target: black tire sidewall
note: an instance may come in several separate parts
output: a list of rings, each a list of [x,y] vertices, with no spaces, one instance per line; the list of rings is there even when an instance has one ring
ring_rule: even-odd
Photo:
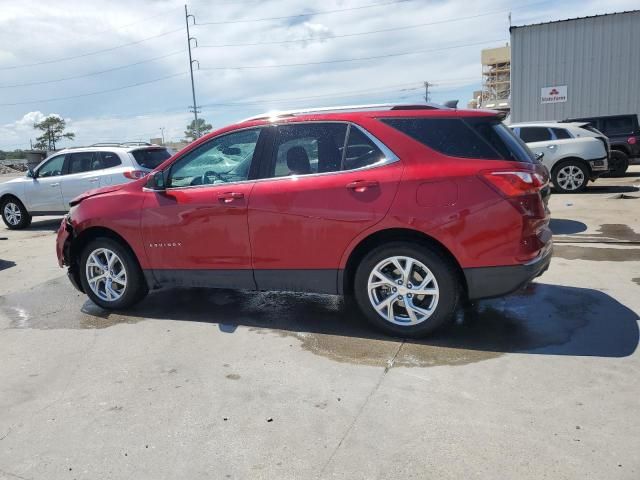
[[[609,175],[613,177],[619,177],[624,176],[628,168],[629,164],[628,156],[624,152],[617,150],[611,150],[610,161],[613,167],[610,171]]]
[[[22,202],[18,199],[14,197],[8,197],[3,200],[0,204],[0,214],[2,217],[2,219],[8,229],[15,230],[23,229],[27,227],[31,224],[31,216]],[[10,203],[13,203],[17,205],[20,210],[22,216],[20,222],[16,225],[11,225],[5,217],[4,212],[5,206]]]
[[[97,238],[88,243],[82,251],[79,266],[79,275],[83,289],[92,301],[100,307],[113,310],[127,308],[138,302],[147,292],[146,282],[138,264],[134,256],[129,249],[125,247],[119,242],[110,238]],[[86,277],[86,265],[89,255],[98,248],[106,248],[115,252],[122,262],[127,275],[127,284],[124,295],[118,300],[111,302],[107,302],[99,298],[92,290]]]
[[[461,287],[459,277],[455,266],[449,258],[425,245],[406,242],[394,242],[375,249],[365,256],[358,267],[354,281],[354,292],[357,303],[361,311],[376,328],[388,334],[401,337],[416,338],[423,337],[442,327],[453,319],[459,300]],[[382,318],[370,303],[367,288],[369,276],[374,267],[381,261],[392,256],[407,256],[419,261],[429,268],[435,277],[440,291],[436,310],[429,319],[417,325],[409,326],[396,325]]]
[[[552,180],[555,191],[559,193],[578,193],[583,191],[586,187],[589,181],[589,172],[587,168],[583,164],[578,161],[570,161],[563,161],[559,163],[555,166],[552,171]],[[560,170],[567,166],[574,166],[580,169],[584,176],[584,181],[582,185],[578,188],[574,190],[566,190],[559,186],[557,181],[557,177]]]

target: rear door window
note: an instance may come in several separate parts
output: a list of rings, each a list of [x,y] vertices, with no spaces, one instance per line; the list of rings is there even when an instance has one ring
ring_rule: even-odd
[[[79,152],[67,154],[69,167],[68,168],[68,173],[73,174],[102,169],[102,163],[98,155],[93,152]]]
[[[603,124],[604,132],[608,135],[620,135],[633,134],[633,130],[634,126],[632,117],[628,116],[624,117],[619,117],[609,118],[603,119]]]
[[[279,125],[275,140],[272,167],[269,177],[280,177],[294,175],[301,175],[339,171],[341,169],[342,153],[345,143],[347,125],[343,123],[317,123]]]
[[[136,162],[140,167],[152,170],[156,168],[166,160],[171,157],[171,153],[165,148],[148,148],[130,151]]]
[[[566,129],[558,128],[552,128],[552,130],[554,134],[557,139],[565,139],[572,138],[568,131]]]
[[[111,168],[122,164],[120,157],[116,153],[112,152],[97,152],[97,156],[98,154],[102,164],[102,168]]]
[[[358,127],[351,125],[348,131],[348,138],[344,155],[343,165],[342,170],[351,170],[370,166],[385,160],[385,155],[368,136],[363,133]]]
[[[449,156],[466,158],[495,159],[528,162],[532,162],[532,155],[526,146],[506,127],[496,117],[475,117],[466,119],[428,118],[411,118],[381,119],[385,123],[434,150]]]
[[[550,130],[545,127],[520,127],[519,131],[519,135],[522,140],[526,143],[540,142],[544,141],[548,141],[552,140],[552,136]]]

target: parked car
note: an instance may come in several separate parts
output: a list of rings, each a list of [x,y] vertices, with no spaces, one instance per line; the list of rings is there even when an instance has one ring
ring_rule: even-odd
[[[206,135],[157,168],[148,178],[91,192],[77,197],[57,233],[57,253],[60,266],[67,266],[72,283],[98,305],[107,309],[127,308],[143,298],[151,288],[195,286],[266,290],[302,291],[333,294],[352,294],[370,322],[390,334],[415,337],[426,335],[452,319],[459,301],[504,295],[520,288],[547,269],[551,256],[552,244],[546,200],[549,194],[548,175],[524,143],[502,124],[495,112],[441,108],[430,105],[397,105],[310,111],[256,117]]]
[[[166,148],[148,144],[132,143],[123,144],[96,144],[89,147],[70,148],[59,151],[44,160],[34,169],[27,172],[25,176],[0,184],[0,206],[3,221],[9,229],[21,229],[29,226],[33,216],[63,214],[68,211],[70,201],[87,190],[134,181],[144,176],[172,155]]]
[[[640,127],[637,114],[631,114],[627,115],[604,116],[565,120],[568,122],[588,122],[590,127],[594,128],[601,132],[608,137],[611,146],[610,167],[609,175],[613,176],[623,176],[627,171],[630,161],[640,159]]]
[[[543,154],[540,159],[550,172],[552,181],[556,191],[563,193],[575,193],[585,189],[589,181],[593,181],[608,171],[609,144],[607,138],[601,133],[589,126],[587,122],[569,123],[536,123],[513,123],[510,127],[527,145],[537,155]]]

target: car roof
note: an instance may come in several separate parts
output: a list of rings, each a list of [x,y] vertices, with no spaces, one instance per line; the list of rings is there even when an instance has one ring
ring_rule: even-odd
[[[132,152],[132,151],[149,149],[168,148],[165,146],[145,143],[131,142],[127,142],[123,143],[98,143],[87,146],[69,147],[63,149],[56,152],[56,154],[87,151],[103,151],[106,149],[116,151]]]
[[[520,123],[514,123],[508,126],[512,128],[517,127],[532,127],[555,128],[580,127],[587,122],[522,122]]]

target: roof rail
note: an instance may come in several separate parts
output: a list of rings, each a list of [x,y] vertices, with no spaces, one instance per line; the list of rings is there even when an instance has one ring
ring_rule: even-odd
[[[355,105],[328,107],[312,108],[280,111],[276,110],[264,113],[244,119],[239,123],[255,120],[261,120],[265,119],[292,116],[303,114],[353,112],[373,110],[407,110],[430,109],[446,109],[449,107],[434,103],[423,103],[419,104],[375,104]]]

